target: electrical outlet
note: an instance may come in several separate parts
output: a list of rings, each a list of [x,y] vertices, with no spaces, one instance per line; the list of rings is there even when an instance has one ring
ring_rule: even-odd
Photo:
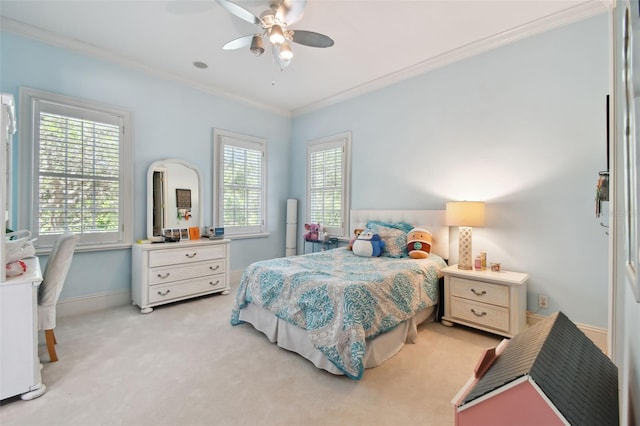
[[[549,297],[546,295],[539,295],[539,299],[538,302],[539,308],[543,308],[542,309],[550,307],[549,306]]]

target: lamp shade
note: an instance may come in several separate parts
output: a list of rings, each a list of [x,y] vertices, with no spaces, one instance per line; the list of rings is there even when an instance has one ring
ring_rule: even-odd
[[[446,203],[446,221],[448,226],[460,226],[473,227],[484,226],[485,222],[485,202],[465,201],[459,202],[450,202]]]

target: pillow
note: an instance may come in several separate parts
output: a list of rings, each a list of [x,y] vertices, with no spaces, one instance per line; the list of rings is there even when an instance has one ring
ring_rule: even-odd
[[[397,258],[404,257],[408,257],[407,248],[407,233],[413,229],[413,226],[405,222],[392,223],[377,221],[368,221],[366,227],[377,233],[385,244],[383,251],[382,256]]]

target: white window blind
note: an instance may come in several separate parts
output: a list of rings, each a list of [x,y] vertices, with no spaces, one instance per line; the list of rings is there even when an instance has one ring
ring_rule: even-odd
[[[127,243],[131,233],[131,226],[125,226],[125,218],[130,209],[126,194],[130,194],[131,190],[125,187],[125,179],[131,176],[128,161],[124,161],[126,149],[124,134],[125,117],[120,114],[92,109],[88,107],[62,103],[59,99],[45,99],[28,94],[32,97],[33,127],[33,159],[32,232],[37,239],[38,246],[51,246],[60,233],[70,231],[80,235],[80,245],[103,245]]]
[[[219,161],[219,190],[216,198],[218,203],[218,225],[224,227],[226,235],[246,235],[262,233],[265,229],[265,197],[266,193],[265,170],[266,143],[260,139],[249,136],[245,136],[222,131],[216,131],[214,136],[218,142],[217,150]]]
[[[336,136],[310,142],[308,146],[308,222],[321,224],[326,232],[333,236],[346,237],[348,229],[349,194],[348,190],[349,180],[349,169],[350,133]]]

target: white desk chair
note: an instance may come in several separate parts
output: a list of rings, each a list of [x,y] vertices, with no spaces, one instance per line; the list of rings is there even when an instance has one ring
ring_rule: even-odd
[[[56,362],[58,359],[54,346],[57,342],[55,338],[54,331],[56,324],[56,306],[66,278],[73,257],[75,245],[79,239],[78,235],[68,232],[64,232],[55,242],[43,273],[43,281],[40,286],[38,294],[38,330],[45,330],[45,336],[47,347],[51,362]]]

